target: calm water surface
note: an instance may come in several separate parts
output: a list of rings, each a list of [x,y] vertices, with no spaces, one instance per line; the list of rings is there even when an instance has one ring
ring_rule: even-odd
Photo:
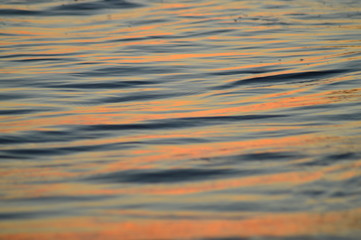
[[[0,179],[0,239],[288,239],[357,240],[361,235],[361,3],[357,0],[280,0],[276,1],[218,0],[0,0],[0,79],[1,124]]]

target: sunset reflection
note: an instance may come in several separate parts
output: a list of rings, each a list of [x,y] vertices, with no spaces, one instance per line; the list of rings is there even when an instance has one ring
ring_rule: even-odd
[[[359,187],[361,178],[360,125],[360,48],[359,44],[360,6],[354,1],[230,1],[106,0],[20,1],[4,0],[0,5],[1,45],[0,142],[0,239],[134,239],[139,240],[204,239],[306,239],[321,238],[358,240],[360,235],[361,207]]]
[[[202,219],[192,220],[150,220],[115,222],[111,215],[106,218],[83,218],[48,220],[47,223],[50,228],[45,233],[41,230],[47,226],[38,221],[31,221],[22,226],[22,223],[13,224],[6,226],[8,224],[0,223],[3,229],[31,229],[31,232],[25,235],[20,233],[9,233],[2,235],[8,239],[29,239],[34,238],[39,239],[64,238],[71,239],[96,238],[101,235],[103,239],[193,239],[201,237],[232,237],[237,236],[241,237],[260,236],[277,237],[297,235],[302,236],[312,234],[321,234],[325,235],[340,234],[347,231],[359,231],[360,209],[350,211],[346,211],[322,213],[307,213],[267,215],[260,217],[255,216],[247,219],[237,220],[206,220]],[[66,225],[67,227],[66,231],[62,231]]]

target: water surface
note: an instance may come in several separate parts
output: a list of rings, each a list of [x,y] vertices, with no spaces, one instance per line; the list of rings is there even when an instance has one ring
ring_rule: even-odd
[[[361,3],[356,0],[276,1],[196,0],[62,0],[0,0],[0,88],[1,166],[0,191],[0,239],[285,239],[336,239],[357,240],[361,235],[361,106],[360,84],[361,68]]]

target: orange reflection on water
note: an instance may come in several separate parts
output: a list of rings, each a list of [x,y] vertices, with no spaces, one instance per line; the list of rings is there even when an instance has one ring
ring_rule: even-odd
[[[280,173],[267,174],[256,176],[245,176],[238,178],[233,178],[195,182],[191,182],[172,184],[146,184],[132,187],[105,189],[100,185],[92,185],[80,183],[53,183],[50,185],[33,185],[26,183],[28,178],[34,181],[41,181],[45,179],[47,181],[77,178],[81,177],[78,172],[68,172],[66,168],[30,168],[22,168],[9,170],[0,172],[2,176],[0,183],[5,186],[15,178],[19,182],[17,186],[18,188],[8,189],[6,199],[15,199],[23,197],[71,196],[88,196],[111,195],[127,194],[138,195],[140,200],[147,196],[169,196],[209,192],[224,190],[232,188],[252,188],[262,186],[282,186],[287,187],[300,185],[313,182],[321,179],[333,181],[347,180],[360,175],[361,160],[351,164],[347,163],[334,166],[313,168],[313,171],[299,171]],[[91,171],[91,175],[95,175],[103,173],[110,173],[123,170],[131,169],[132,165],[128,163],[111,165],[103,169],[99,169],[99,165],[93,165],[98,169]],[[92,168],[91,164],[83,164],[81,169]],[[84,172],[84,178],[90,173]],[[17,190],[20,186],[22,191]],[[20,182],[25,180],[25,184]]]
[[[119,57],[98,57],[98,59],[105,60],[106,58],[107,62],[127,63],[144,63],[152,61],[165,62],[167,62],[177,60],[184,60],[191,61],[192,59],[205,58],[219,57],[224,56],[236,56],[247,55],[245,54],[238,53],[232,52],[222,52],[218,53],[191,53],[183,54],[185,53],[173,54],[167,54],[147,56],[129,56],[125,59],[119,61]],[[159,40],[158,40],[153,43],[160,44]],[[149,42],[146,43],[149,44]]]
[[[213,32],[213,28],[203,29],[188,17],[205,17],[206,21],[222,20],[222,29],[233,30],[241,27],[232,21],[239,11],[221,16],[225,9],[239,9],[243,2],[233,1],[226,6],[216,1],[203,3],[163,3],[152,9],[146,7],[115,14],[110,17],[117,21],[93,25],[90,20],[76,20],[82,31],[61,26],[74,24],[69,20],[59,17],[30,19],[28,26],[34,23],[46,26],[53,24],[60,27],[50,28],[12,27],[5,27],[3,34],[16,34],[0,43],[3,47],[10,47],[15,44],[34,46],[14,49],[10,53],[15,55],[38,54],[29,58],[36,60],[46,55],[56,54],[78,58],[85,62],[97,62],[100,69],[134,63],[159,64],[166,69],[170,64],[181,63],[185,66],[203,66],[210,61],[220,62],[229,61],[228,67],[220,66],[216,69],[204,70],[213,73],[231,71],[240,71],[280,65],[280,69],[293,69],[300,60],[296,51],[308,56],[303,63],[312,64],[313,70],[317,66],[322,65],[333,58],[341,59],[337,52],[345,52],[337,46],[331,50],[322,52],[322,57],[317,51],[320,44],[333,46],[331,41],[320,41],[313,51],[306,47],[265,48],[259,51],[241,48],[259,41],[264,45],[314,37],[295,33],[290,34],[278,33],[277,40],[273,40],[272,26],[266,25],[245,27],[243,31],[256,33],[241,37],[228,33],[216,35],[193,35],[188,32]],[[63,196],[134,195],[134,199],[121,201],[129,201],[155,197],[174,198],[185,195],[240,188],[252,188],[262,186],[296,186],[314,182],[321,179],[346,180],[360,175],[360,163],[318,167],[257,176],[225,177],[221,179],[170,184],[136,184],[130,187],[126,184],[112,188],[99,184],[80,183],[74,180],[102,174],[147,168],[162,169],[202,166],[204,162],[218,161],[217,157],[237,156],[257,150],[288,151],[296,150],[318,151],[326,144],[342,149],[343,138],[326,136],[317,132],[304,135],[252,139],[242,138],[225,143],[217,140],[208,143],[141,145],[133,149],[74,153],[70,157],[63,155],[54,157],[72,161],[73,166],[46,167],[32,166],[26,167],[23,161],[8,164],[13,168],[0,170],[0,182],[6,191],[5,200]],[[122,210],[107,211],[100,217],[75,217],[32,220],[14,220],[0,222],[0,238],[11,239],[175,239],[208,237],[291,236],[349,233],[361,229],[361,208],[350,211],[312,213],[264,214],[248,216],[239,220],[231,219],[221,219],[225,214],[218,218],[204,217],[198,212],[176,212],[183,220],[162,220],[153,216],[159,216],[159,212]],[[222,97],[233,90],[222,90],[178,98],[133,102],[117,102],[110,104],[63,106],[62,111],[29,115],[3,116],[2,133],[16,133],[23,131],[40,130],[72,125],[121,124],[136,124],[144,121],[186,118],[252,115],[274,113],[290,108],[348,102],[358,98],[360,89],[314,91],[314,82],[295,85],[278,85],[285,90],[277,93],[242,96],[223,102],[211,97],[218,94]],[[79,140],[66,142],[25,144],[19,148],[32,149],[43,148],[47,150],[76,146],[93,146],[116,143],[174,139],[223,137],[236,132],[241,137],[253,132],[282,131],[305,126],[295,126],[274,122],[280,127],[264,124],[257,124],[250,121],[240,121],[236,127],[231,124],[166,131],[147,131],[132,133],[126,136]],[[172,46],[174,39],[164,38],[154,40],[153,36],[171,36],[181,36],[177,41],[192,42],[207,39],[217,40],[218,45],[231,46],[226,49],[218,48],[196,53],[156,53],[148,55],[140,53],[119,53],[119,49],[143,44],[147,45]],[[46,63],[38,65],[12,65],[0,71],[9,74],[36,74],[59,73],[88,70],[83,66],[75,64],[69,65]],[[157,21],[157,13],[185,18],[168,22],[126,25],[124,19],[147,19],[152,12]],[[280,19],[290,13],[274,8],[272,12],[247,13],[260,19],[272,15]],[[274,56],[274,63],[263,63],[247,62],[237,66],[249,56]],[[93,95],[108,96],[121,96],[126,90],[99,90]],[[112,153],[116,156],[126,155],[118,160],[101,163],[88,163],[95,159],[107,159]],[[17,109],[35,107],[30,103],[16,103],[6,107]],[[32,205],[5,210],[9,212],[33,211]],[[219,83],[236,83],[240,76],[236,74]],[[275,73],[280,75],[297,72],[295,69]],[[257,32],[269,29],[270,34],[260,36]],[[105,21],[99,17],[90,17],[95,23]],[[268,77],[269,72],[248,77]],[[38,103],[40,107],[50,108],[55,105]],[[357,129],[357,122],[349,123],[350,129]],[[356,143],[346,145],[348,151],[352,147],[357,147]],[[332,78],[321,80],[331,82],[342,78]],[[266,168],[271,165],[270,161],[261,165]],[[187,218],[195,215],[201,218],[196,220]],[[134,80],[138,76],[129,76],[126,80]],[[344,54],[353,55],[359,53],[350,51]],[[27,183],[29,179],[42,184]],[[322,37],[326,32],[319,32],[317,37]],[[66,183],[59,183],[65,179],[73,179]],[[296,70],[300,73],[308,67]],[[237,163],[230,166],[237,169]],[[142,87],[142,91],[152,91]],[[248,198],[257,202],[258,198]],[[43,208],[48,210],[53,204]],[[134,220],[130,216],[141,217]],[[27,92],[26,88],[17,90]],[[237,195],[241,199],[247,196]],[[189,165],[182,163],[192,161]]]
[[[162,220],[137,220],[117,221],[116,218],[108,217],[81,217],[50,219],[46,222],[35,220],[23,222],[4,222],[0,223],[0,227],[7,230],[0,234],[1,239],[18,240],[37,239],[41,240],[50,239],[122,239],[126,240],[135,239],[189,239],[227,237],[243,237],[266,236],[280,237],[291,236],[309,236],[326,235],[345,236],[345,234],[356,233],[360,232],[361,209],[353,209],[355,210],[338,211],[323,213],[312,212],[298,213],[271,214],[260,216],[255,216],[238,220],[207,220],[203,219],[191,220],[176,220],[172,219]]]
[[[143,103],[122,107],[122,112],[118,113],[116,108],[100,106],[75,106],[70,110],[64,112],[64,115],[71,113],[77,116],[63,116],[47,117],[46,113],[43,114],[44,118],[34,119],[17,119],[18,117],[10,117],[6,116],[7,119],[14,118],[15,121],[10,121],[1,124],[2,131],[6,132],[23,131],[37,129],[41,126],[60,126],[66,124],[79,124],[83,125],[94,124],[125,124],[151,120],[178,118],[205,117],[210,116],[225,116],[244,115],[261,113],[267,111],[276,111],[279,109],[309,106],[313,106],[338,102],[349,101],[353,98],[357,99],[361,89],[352,89],[341,91],[327,91],[319,93],[296,95],[308,89],[307,87],[299,89],[291,89],[287,92],[272,94],[264,94],[260,96],[240,98],[235,106],[229,106],[229,102],[226,104],[218,103],[210,109],[205,105],[205,109],[194,109],[194,104],[198,102],[200,107],[203,102],[198,99],[184,97],[179,99],[170,99],[166,101],[152,100],[147,103],[155,108],[151,110],[146,108]],[[135,111],[144,110],[148,110],[142,114],[131,114]],[[13,106],[21,107],[25,107],[30,104],[21,103]],[[178,109],[189,110],[178,113],[173,111]]]

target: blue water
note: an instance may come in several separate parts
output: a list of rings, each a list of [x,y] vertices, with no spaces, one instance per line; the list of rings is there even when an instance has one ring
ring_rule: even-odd
[[[52,239],[62,237],[70,239],[334,239],[358,239],[361,235],[361,84],[361,3],[356,0],[277,1],[143,0],[47,0],[0,0],[0,104],[0,168],[0,239]]]

